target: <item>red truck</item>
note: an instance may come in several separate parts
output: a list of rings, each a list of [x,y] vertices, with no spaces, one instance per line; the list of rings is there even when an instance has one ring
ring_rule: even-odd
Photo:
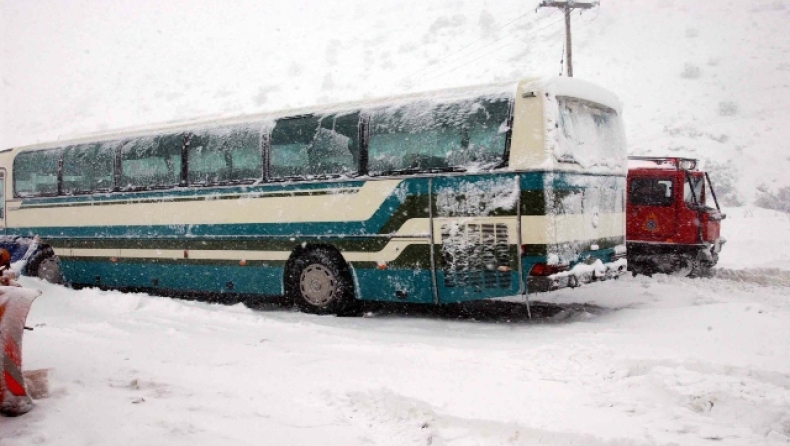
[[[717,262],[720,251],[726,240],[720,236],[721,221],[726,217],[721,211],[708,174],[698,169],[698,163],[696,159],[673,157],[636,157],[629,157],[627,182],[626,233],[629,269],[633,274],[674,273],[690,276],[707,276]],[[716,207],[710,207],[708,194]]]

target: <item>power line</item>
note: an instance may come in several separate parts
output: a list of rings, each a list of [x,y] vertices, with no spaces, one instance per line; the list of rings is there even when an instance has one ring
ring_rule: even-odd
[[[600,8],[600,3],[597,8],[595,8],[596,15],[591,19],[589,20],[583,20],[583,11],[580,11],[580,22],[584,24],[594,22],[599,17],[601,9]]]
[[[439,63],[446,61],[462,51],[483,40],[485,40],[485,36],[478,39],[457,50],[450,53],[438,60],[431,62],[424,67],[414,72],[403,77],[400,81],[403,81],[415,75],[423,72],[429,69]],[[497,42],[512,36],[506,35],[472,51],[474,53],[482,50]],[[499,29],[503,30],[510,25],[530,14],[531,13],[526,13],[507,23]],[[534,19],[531,23],[535,23],[549,16],[542,16]]]
[[[482,56],[444,72],[441,72],[435,76],[429,77],[423,80],[420,84],[442,77],[468,65],[482,59],[487,57],[501,50],[502,49],[515,43],[524,42],[523,40],[516,40],[500,46],[493,50],[487,53]],[[549,23],[544,26],[534,30],[531,30],[530,34],[547,28],[554,24],[559,23],[562,19]]]

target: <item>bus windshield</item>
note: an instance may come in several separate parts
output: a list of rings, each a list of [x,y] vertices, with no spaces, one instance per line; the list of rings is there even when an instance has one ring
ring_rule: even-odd
[[[624,132],[621,121],[615,110],[590,102],[568,97],[558,97],[559,113],[559,125],[560,129],[558,145],[555,149],[555,155],[560,162],[576,163],[585,168],[597,166],[604,166],[610,169],[624,166],[625,141]]]

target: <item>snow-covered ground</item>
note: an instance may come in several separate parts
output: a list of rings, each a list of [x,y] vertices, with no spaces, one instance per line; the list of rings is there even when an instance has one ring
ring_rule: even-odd
[[[790,221],[785,214],[734,208],[726,221],[729,240],[722,257],[723,271],[739,271],[742,276],[699,280],[662,276],[620,279],[538,297],[562,310],[539,304],[531,321],[522,306],[501,302],[471,318],[463,311],[431,312],[424,308],[372,308],[363,319],[307,315],[274,305],[255,310],[133,294],[89,290],[75,291],[26,278],[23,284],[44,290],[30,313],[24,349],[27,369],[51,368],[51,396],[22,418],[0,419],[0,439],[4,445],[217,445],[221,444],[356,445],[572,445],[709,445],[777,445],[790,443],[790,292],[787,270],[763,270],[758,277],[737,266],[787,261],[785,248],[759,260],[752,251],[769,242],[771,231],[789,231]]]
[[[539,296],[556,307],[538,306],[531,321],[521,306],[502,302],[471,320],[466,312],[372,307],[365,318],[317,317],[274,306],[256,310],[97,290],[75,291],[26,278],[22,284],[44,290],[30,313],[24,348],[26,369],[51,368],[51,395],[26,416],[0,419],[0,445],[33,445],[370,445],[787,445],[790,433],[790,216],[752,206],[758,185],[774,189],[790,184],[790,37],[790,3],[784,0],[713,2],[702,0],[604,0],[600,9],[574,17],[574,74],[607,87],[621,96],[631,152],[699,156],[724,173],[720,193],[745,205],[727,208],[722,234],[728,238],[715,279],[695,280],[665,276],[630,278]],[[143,0],[132,2],[97,0],[0,0],[0,148],[131,126],[210,115],[224,116],[557,73],[562,49],[562,16],[547,9],[533,12],[538,1],[420,0],[269,1]]]

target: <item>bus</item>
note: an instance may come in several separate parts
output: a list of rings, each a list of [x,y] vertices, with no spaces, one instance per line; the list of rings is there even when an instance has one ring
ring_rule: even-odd
[[[206,120],[9,149],[0,152],[1,220],[6,242],[34,244],[36,252],[28,255],[26,273],[75,286],[140,291],[234,302],[283,295],[305,312],[338,314],[352,310],[363,300],[439,304],[508,297],[553,290],[617,276],[625,270],[625,187],[627,164],[620,102],[612,92],[580,80],[555,76],[226,119]]]

